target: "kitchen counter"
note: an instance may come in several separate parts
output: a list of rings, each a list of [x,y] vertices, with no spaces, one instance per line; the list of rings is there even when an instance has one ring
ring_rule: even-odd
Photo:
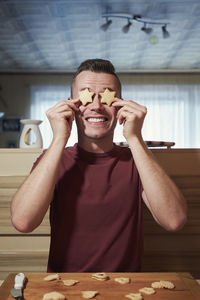
[[[109,280],[103,281],[96,280],[92,278],[92,273],[60,273],[60,279],[58,280],[47,282],[42,279],[49,274],[45,273],[25,273],[27,280],[24,291],[24,298],[29,300],[42,299],[44,294],[53,291],[61,292],[69,300],[82,299],[81,291],[93,290],[98,291],[99,294],[94,299],[114,300],[125,299],[124,295],[131,293],[137,293],[141,287],[151,287],[152,282],[163,280],[170,281],[175,285],[175,289],[155,289],[156,293],[152,295],[143,295],[144,299],[153,300],[163,299],[170,300],[196,300],[200,299],[200,287],[189,273],[175,273],[177,272],[170,273],[156,272],[154,273],[107,273]],[[1,300],[9,300],[13,299],[9,292],[13,287],[15,272],[8,275],[0,289]],[[114,279],[118,277],[127,277],[131,279],[130,283],[123,285],[114,281]],[[76,285],[69,287],[65,286],[62,281],[66,279],[75,279],[79,281]]]

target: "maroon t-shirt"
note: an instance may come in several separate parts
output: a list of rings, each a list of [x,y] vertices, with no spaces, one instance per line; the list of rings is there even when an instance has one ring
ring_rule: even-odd
[[[51,239],[48,266],[48,272],[129,272],[140,271],[143,246],[142,227],[142,189],[140,179],[129,148],[123,148],[115,145],[113,149],[107,153],[99,154],[86,152],[76,144],[74,147],[68,147],[64,151],[60,166],[53,199],[50,209]]]

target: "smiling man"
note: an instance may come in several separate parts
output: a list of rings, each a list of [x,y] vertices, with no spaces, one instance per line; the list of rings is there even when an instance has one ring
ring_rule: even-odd
[[[179,230],[186,221],[186,205],[185,200],[175,185],[156,161],[144,143],[141,132],[147,109],[133,100],[121,100],[121,85],[112,64],[108,60],[94,59],[83,62],[77,70],[72,83],[71,96],[68,100],[59,102],[46,112],[53,131],[53,139],[49,149],[44,152],[35,164],[31,173],[12,199],[11,214],[13,224],[20,232],[30,232],[40,225],[50,205],[51,242],[48,264],[48,272],[132,272],[140,270],[143,244],[142,231],[142,202],[146,203],[156,222],[167,230]],[[121,148],[113,143],[114,130],[117,120],[123,127],[123,133],[130,148]],[[71,147],[65,147],[75,118],[78,130],[78,143]]]
[[[117,120],[116,115],[116,110],[114,106],[110,106],[102,104],[101,99],[101,94],[106,88],[112,91],[116,91],[116,95],[119,99],[120,93],[119,84],[117,78],[111,74],[103,73],[97,73],[89,71],[81,71],[76,77],[74,81],[72,90],[73,94],[72,93],[73,98],[78,98],[78,92],[83,89],[87,88],[94,93],[93,100],[91,104],[85,106],[81,105],[79,111],[76,116],[76,120],[78,131],[78,135],[79,145],[89,151],[92,150],[91,147],[94,147],[98,139],[102,146],[103,145],[104,150],[99,151],[109,150],[113,148],[113,135]],[[94,140],[94,143],[91,141]]]

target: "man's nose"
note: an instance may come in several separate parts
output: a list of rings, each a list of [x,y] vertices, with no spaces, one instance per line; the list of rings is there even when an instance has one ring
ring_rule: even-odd
[[[102,104],[101,101],[101,97],[97,92],[93,97],[93,101],[90,105],[90,109],[97,109],[101,108]]]

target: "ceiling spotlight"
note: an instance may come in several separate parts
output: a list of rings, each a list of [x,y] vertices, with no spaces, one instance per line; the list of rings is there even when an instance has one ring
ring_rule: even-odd
[[[162,26],[162,30],[163,38],[168,38],[170,35],[166,28],[168,26],[166,24]]]
[[[131,24],[132,26],[132,21],[131,23],[129,19],[128,18],[128,23],[124,26],[123,26],[122,30],[125,34],[126,33],[129,31]]]
[[[109,20],[107,17],[106,19],[106,23],[100,26],[102,27],[100,27],[103,31],[107,31],[108,27],[111,25],[112,21],[113,20]]]
[[[144,23],[144,26],[140,29],[143,31],[148,34],[149,34],[154,30],[151,28],[147,27],[147,23]]]

